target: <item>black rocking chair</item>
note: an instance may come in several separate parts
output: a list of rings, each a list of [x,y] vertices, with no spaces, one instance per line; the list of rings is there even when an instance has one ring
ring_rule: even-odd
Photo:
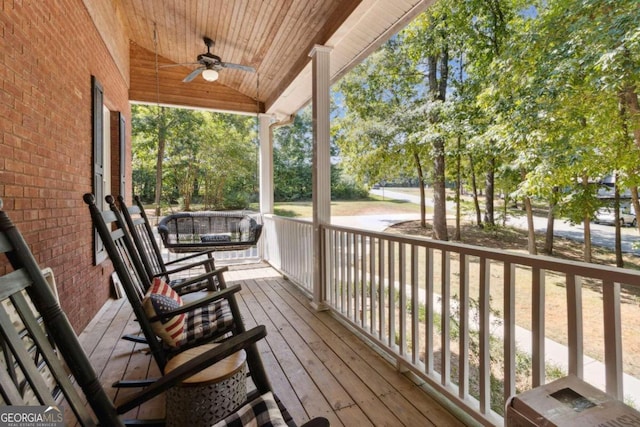
[[[185,279],[177,279],[171,280],[170,276],[177,273],[183,273],[188,270],[204,268],[207,272],[215,269],[215,264],[212,255],[214,249],[195,253],[167,262],[165,262],[142,204],[138,196],[134,196],[134,205],[127,206],[122,196],[117,197],[120,212],[123,216],[142,262],[150,279],[157,277],[164,277],[172,287],[183,283]],[[112,196],[107,196],[105,199],[112,210],[117,209]],[[208,289],[217,289],[215,277],[209,277]],[[194,258],[201,258],[206,255],[205,260],[194,261]]]
[[[222,340],[227,336],[241,334],[245,329],[235,295],[240,289],[240,285],[226,286],[223,274],[226,268],[215,270],[203,275],[217,276],[221,290],[204,294],[203,298],[189,302],[182,306],[161,315],[159,319],[148,318],[142,300],[151,285],[122,219],[117,210],[99,211],[92,194],[85,194],[84,201],[88,205],[92,220],[118,275],[143,335],[142,342],[146,343],[162,373],[169,358],[187,349],[204,344]],[[204,325],[204,329],[196,333],[186,332],[184,341],[177,346],[169,346],[157,337],[152,325],[155,320],[169,319],[184,313],[188,318],[185,325],[196,326]],[[259,390],[269,390],[270,386],[255,343],[247,349],[247,363],[251,377]],[[144,385],[144,381],[119,381],[114,385],[120,387],[136,387]],[[179,285],[187,285],[192,281],[202,281],[196,278]],[[193,322],[189,318],[197,318]]]
[[[148,384],[146,388],[115,405],[107,395],[65,314],[62,310],[23,237],[2,209],[2,204],[0,199],[0,252],[7,257],[0,257],[0,265],[5,273],[0,278],[0,399],[4,405],[40,405],[58,409],[60,405],[70,408],[80,426],[116,426],[148,424],[163,425],[163,420],[132,420],[129,424],[119,416],[140,405],[220,360],[242,349],[247,350],[266,335],[265,326],[259,326],[230,338],[220,345],[194,358],[162,377]],[[278,416],[282,416],[289,425],[295,425],[282,405],[278,402]],[[316,418],[306,425],[328,426],[325,418]],[[271,397],[270,388],[257,391],[265,400]],[[246,410],[248,402],[230,417]],[[211,420],[212,424],[220,420]]]

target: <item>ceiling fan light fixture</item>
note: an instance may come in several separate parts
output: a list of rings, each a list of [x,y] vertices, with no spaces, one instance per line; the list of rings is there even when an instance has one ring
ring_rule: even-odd
[[[217,71],[212,69],[206,69],[202,72],[202,76],[207,82],[212,82],[218,79],[219,75]]]

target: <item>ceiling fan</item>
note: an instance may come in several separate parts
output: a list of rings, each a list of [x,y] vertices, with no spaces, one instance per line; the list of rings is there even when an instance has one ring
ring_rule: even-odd
[[[186,83],[191,81],[201,74],[205,80],[211,82],[217,80],[219,71],[224,68],[237,69],[249,72],[255,72],[254,68],[250,66],[226,62],[223,62],[219,56],[211,53],[211,48],[216,44],[213,40],[207,37],[203,37],[203,40],[207,48],[207,52],[197,55],[197,62],[184,64],[174,64],[177,65],[200,65],[182,80]]]

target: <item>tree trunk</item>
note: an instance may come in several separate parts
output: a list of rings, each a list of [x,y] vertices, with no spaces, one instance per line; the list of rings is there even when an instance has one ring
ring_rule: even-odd
[[[584,227],[584,250],[583,255],[584,261],[590,263],[591,261],[591,242],[590,221],[591,219],[589,215],[585,215],[583,223]]]
[[[494,193],[495,171],[495,158],[491,157],[486,175],[486,179],[485,210],[485,215],[484,222],[490,224],[491,226],[495,226],[494,209]]]
[[[503,207],[502,212],[503,210],[502,221],[502,226],[505,227],[506,225],[507,218],[508,214],[508,205],[510,201],[509,195],[505,193],[504,198]]]
[[[591,255],[591,239],[590,224],[591,218],[589,213],[585,213],[583,221],[584,231],[584,251],[583,255],[584,257],[584,261],[590,263],[592,258]],[[582,184],[584,187],[584,191],[589,191],[588,176],[584,175],[582,178]]]
[[[446,215],[445,161],[445,138],[437,138],[433,144],[433,155],[434,167],[433,176],[434,206],[433,223],[434,237],[439,240],[448,240],[448,235]],[[433,99],[444,102],[446,99],[446,94],[448,79],[448,50],[446,44],[437,57],[430,57],[429,62],[429,75],[430,93]],[[437,123],[441,119],[432,115],[431,123]],[[439,75],[437,69],[438,61],[440,62]]]
[[[440,70],[438,90],[438,99],[444,102],[446,99],[446,93],[448,84],[449,62],[448,46],[445,44],[443,47],[440,57]]]
[[[614,209],[615,231],[615,241],[614,243],[615,247],[616,267],[624,267],[624,262],[622,256],[621,228],[620,213],[620,198],[617,172],[614,176]]]
[[[155,212],[156,217],[159,218],[161,214],[162,179],[163,162],[165,149],[166,139],[165,114],[164,107],[159,107],[158,134],[158,145],[156,165],[156,169],[155,202],[156,207]]]
[[[548,255],[553,255],[554,234],[555,212],[556,201],[556,197],[558,192],[559,191],[557,187],[553,187],[551,198],[549,202],[549,208],[547,218],[547,225],[546,229],[545,242],[543,252]]]
[[[433,182],[434,198],[434,210],[433,223],[434,237],[438,240],[448,240],[448,234],[446,218],[446,200],[445,177],[445,158],[444,147],[445,143],[444,138],[438,138],[434,143],[434,178]]]
[[[190,163],[185,174],[185,181],[182,188],[183,194],[183,202],[185,211],[190,211],[191,209],[190,204],[191,206],[191,201],[193,192],[192,167],[192,163]]]
[[[630,188],[631,192],[631,197],[635,215],[636,215],[636,227],[640,232],[640,220],[638,217],[640,214],[640,202],[638,192],[638,188],[637,186],[633,186]]]
[[[473,196],[474,206],[476,214],[476,218],[477,224],[479,228],[483,228],[482,216],[479,204],[476,176],[475,171],[473,157],[470,153],[469,158],[471,174],[471,179]]]
[[[462,137],[458,136],[457,141],[456,168],[456,185],[455,202],[456,206],[455,221],[455,225],[454,240],[460,241],[461,237],[461,207],[460,205],[461,199],[461,138]]]
[[[634,138],[635,145],[640,148],[640,107],[637,93],[633,86],[625,89],[623,94],[624,104],[628,113],[630,127],[633,132]]]
[[[526,212],[528,228],[528,250],[529,254],[533,255],[537,255],[537,251],[535,235],[535,227],[533,217],[533,213],[531,201],[530,197],[524,197],[523,202]]]
[[[426,196],[424,186],[424,175],[419,156],[418,152],[414,150],[413,154],[418,176],[419,183],[420,201],[420,223],[422,228],[426,228]]]

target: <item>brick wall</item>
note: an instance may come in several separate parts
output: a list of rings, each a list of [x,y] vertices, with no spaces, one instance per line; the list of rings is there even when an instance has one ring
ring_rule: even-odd
[[[35,1],[1,0],[0,29],[0,193],[5,209],[21,231],[41,266],[50,266],[54,271],[63,308],[77,331],[82,330],[109,296],[111,266],[108,261],[98,266],[93,265],[93,232],[88,210],[81,196],[92,189],[91,75],[95,75],[104,87],[105,105],[112,111],[119,111],[124,114],[130,136],[130,111],[126,81],[116,67],[87,12],[82,0]],[[112,132],[112,163],[118,167],[120,161],[116,132]],[[118,192],[119,180],[117,176],[112,179],[114,195]]]

